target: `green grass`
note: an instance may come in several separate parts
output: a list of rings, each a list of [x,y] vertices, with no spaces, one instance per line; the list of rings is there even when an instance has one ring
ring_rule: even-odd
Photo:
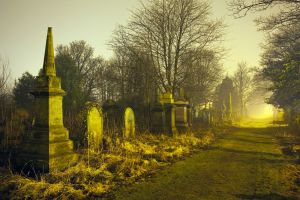
[[[300,166],[294,163],[295,157],[283,155],[278,140],[279,133],[266,122],[255,123],[251,122],[244,122],[238,127],[233,127],[230,134],[221,134],[215,144],[216,133],[224,132],[224,129],[197,131],[172,137],[164,135],[141,134],[134,139],[126,140],[107,138],[109,150],[99,153],[91,153],[88,157],[86,151],[80,152],[80,159],[78,163],[64,172],[42,175],[40,180],[31,179],[15,174],[4,168],[0,168],[0,178],[3,182],[0,186],[0,199],[100,199],[136,199],[140,200],[155,199],[186,199],[190,200],[197,199],[213,200],[220,199],[259,199],[263,200],[272,199],[300,199]]]
[[[272,199],[300,199],[300,187],[295,183],[300,177],[300,167],[292,162],[281,153],[281,149],[271,129],[261,123],[256,128],[255,124],[248,124],[251,125],[233,129],[233,132],[222,139],[211,149],[197,153],[190,158],[178,162],[168,168],[158,175],[144,182],[129,186],[123,187],[114,193],[114,198],[119,199],[135,199],[139,200],[156,199],[170,199],[174,200],[179,199],[186,199],[190,200],[197,199],[213,200],[220,199],[259,199],[263,200]]]

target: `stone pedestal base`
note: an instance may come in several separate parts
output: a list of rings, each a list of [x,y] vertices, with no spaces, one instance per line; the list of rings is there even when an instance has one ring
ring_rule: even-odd
[[[32,135],[24,140],[21,153],[18,156],[16,162],[18,168],[22,170],[23,169],[26,171],[35,170],[33,171],[43,173],[59,171],[63,170],[67,168],[75,162],[76,162],[78,155],[73,152],[73,141],[68,139],[68,130],[63,127],[57,127],[55,128],[38,128],[32,131]]]

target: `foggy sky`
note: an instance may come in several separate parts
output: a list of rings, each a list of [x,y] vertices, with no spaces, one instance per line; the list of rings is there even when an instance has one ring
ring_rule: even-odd
[[[55,46],[59,44],[67,44],[72,41],[77,40],[84,40],[95,49],[95,54],[108,59],[112,54],[107,45],[112,35],[112,33],[118,24],[125,24],[130,16],[130,11],[139,5],[139,0],[47,0],[0,0],[0,55],[9,60],[9,65],[11,69],[13,79],[20,77],[23,72],[28,71],[34,75],[37,75],[38,71],[42,66],[47,31],[47,27],[52,26]],[[241,19],[234,20],[227,9],[225,1],[221,0],[210,0],[212,3],[212,18],[223,19],[227,25],[224,46],[228,51],[223,61],[225,72],[231,75],[239,61],[245,61],[252,66],[259,66],[260,45],[262,38],[262,33],[257,32],[253,20],[255,16],[251,15]]]

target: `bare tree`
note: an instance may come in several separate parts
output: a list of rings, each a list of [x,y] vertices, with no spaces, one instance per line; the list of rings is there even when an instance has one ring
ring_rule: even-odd
[[[209,5],[206,1],[190,0],[150,0],[145,3],[141,3],[140,7],[134,11],[132,17],[127,26],[120,26],[115,33],[111,45],[115,48],[127,47],[128,50],[146,53],[150,58],[155,71],[157,84],[161,91],[165,91],[171,89],[173,93],[179,87],[183,77],[180,73],[187,73],[187,68],[182,59],[191,52],[201,53],[205,49],[210,49],[215,51],[219,48],[213,45],[222,38],[222,23],[219,21],[214,21],[209,19],[210,10]]]
[[[0,91],[1,95],[6,91],[8,82],[10,77],[10,71],[8,66],[9,64],[8,60],[3,59],[0,55]]]
[[[248,67],[246,62],[241,62],[239,63],[238,64],[238,68],[234,75],[233,79],[234,87],[236,88],[239,101],[240,111],[240,115],[243,116],[246,114],[245,111],[247,104],[248,103],[250,99],[248,98],[250,97],[253,86],[252,83],[252,70]]]
[[[262,31],[263,30],[272,30],[284,27],[291,26],[300,25],[300,0],[233,0],[228,4],[230,9],[235,17],[241,17],[245,16],[249,12],[259,12],[274,8],[278,11],[276,14],[271,14],[271,15],[259,18],[256,20]]]
[[[0,120],[5,120],[7,117],[9,111],[8,111],[9,109],[7,105],[11,102],[8,101],[11,101],[11,89],[9,83],[10,77],[10,73],[9,64],[8,60],[0,56],[0,110]]]
[[[185,62],[187,64],[188,68],[187,67],[188,73],[183,74],[187,76],[182,77],[184,87],[193,104],[198,105],[198,104],[211,102],[213,98],[215,88],[220,81],[223,73],[222,66],[219,61],[220,59],[214,52],[210,51],[204,51],[200,54],[197,54],[194,56],[187,56]],[[195,59],[190,58],[192,57]]]
[[[84,101],[96,100],[97,86],[96,81],[99,77],[99,68],[103,68],[104,63],[104,59],[99,56],[97,57],[94,56],[94,49],[88,44],[85,41],[81,40],[79,41],[74,41],[67,45],[59,45],[56,49],[57,55],[61,56],[70,57],[79,73],[79,77],[78,78],[80,83],[80,87],[82,87]]]

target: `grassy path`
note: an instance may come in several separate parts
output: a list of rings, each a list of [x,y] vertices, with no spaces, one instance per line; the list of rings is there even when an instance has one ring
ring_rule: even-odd
[[[285,189],[281,182],[280,170],[285,162],[279,146],[268,128],[238,128],[224,138],[219,140],[217,144],[211,149],[195,154],[191,157],[178,162],[164,170],[160,171],[159,175],[149,179],[145,182],[138,183],[130,186],[124,186],[114,193],[116,199],[156,200],[160,199],[181,200],[185,200],[203,199],[207,200],[230,199],[259,199],[263,200],[272,199],[288,199],[285,195]]]

